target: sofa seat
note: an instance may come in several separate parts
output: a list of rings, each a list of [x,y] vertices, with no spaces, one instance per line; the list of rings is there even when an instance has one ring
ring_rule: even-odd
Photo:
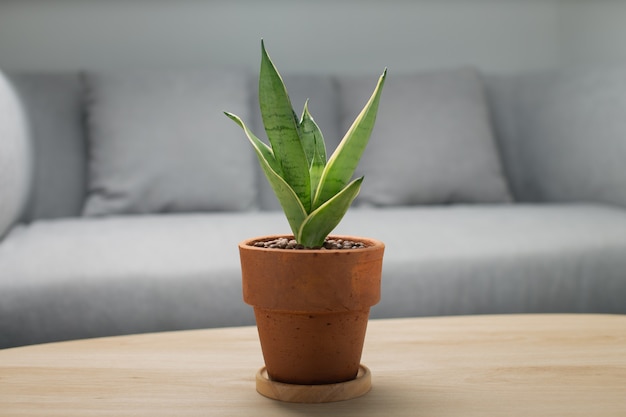
[[[476,205],[410,208],[351,212],[344,221],[343,227],[377,237],[386,243],[382,300],[372,311],[372,317],[386,317],[475,314],[551,312],[582,312],[626,313],[626,303],[623,296],[626,290],[626,212],[618,207],[582,204],[514,204],[510,205]]]
[[[180,214],[82,218],[37,222],[13,228],[0,249],[0,348],[48,341],[153,331],[250,324],[254,323],[252,309],[242,302],[237,243],[246,238],[289,231],[283,212],[251,212],[241,213]],[[608,206],[575,204],[559,205],[504,204],[397,208],[353,208],[335,232],[379,238],[387,245],[384,263],[382,301],[372,309],[372,317],[390,317],[456,314],[535,312],[601,312],[626,313],[626,304],[620,295],[626,293],[626,211]]]

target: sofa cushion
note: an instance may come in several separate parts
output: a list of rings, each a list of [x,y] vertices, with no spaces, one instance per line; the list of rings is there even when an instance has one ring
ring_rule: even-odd
[[[243,303],[237,243],[244,239],[267,234],[288,233],[289,226],[281,212],[246,212],[242,213],[175,214],[42,221],[14,228],[0,246],[0,347],[65,339],[200,327],[254,324],[252,308]],[[591,312],[626,313],[624,299],[626,292],[626,212],[617,208],[581,205],[499,205],[357,209],[350,210],[336,232],[377,238],[386,243],[381,302],[372,309],[372,317],[387,317],[453,314],[548,312]]]
[[[626,139],[626,66],[564,70],[495,78],[491,83],[492,98],[504,153],[517,196],[521,201],[562,202],[603,202],[626,206]]]
[[[25,115],[23,107],[8,79],[0,71],[0,240],[6,232],[19,218],[29,193],[32,162],[30,158],[30,146]]]
[[[288,224],[281,212],[273,212],[264,217],[253,212],[231,213],[214,212],[206,214],[179,214],[86,218],[42,221],[16,227],[0,246],[0,349],[10,345],[40,343],[47,341],[168,330],[254,324],[252,308],[243,303],[237,244],[244,239],[258,235],[289,231]]]
[[[248,73],[233,71],[210,73],[183,71],[145,72],[87,73],[86,78],[88,101],[88,121],[90,144],[89,173],[89,193],[84,211],[86,215],[107,215],[123,213],[140,213],[221,210],[246,210],[254,206],[256,201],[254,158],[250,145],[242,139],[240,129],[222,113],[227,110],[246,118],[250,113],[250,91]]]
[[[10,72],[9,76],[26,110],[34,164],[31,193],[22,220],[29,221],[38,219],[67,217],[80,215],[85,200],[86,188],[86,143],[83,125],[83,93],[81,77],[78,72]]]
[[[394,74],[390,72],[383,91],[375,127],[358,172],[366,177],[361,193],[360,201],[383,206],[471,202],[508,202],[510,197],[491,130],[488,111],[481,81],[476,71],[468,68],[406,74]],[[365,104],[375,85],[373,77],[343,76],[340,80],[343,127],[347,129]]]
[[[383,272],[381,302],[372,309],[372,317],[424,316],[429,315],[570,312],[626,314],[626,211],[615,207],[567,203],[533,205],[527,204],[461,205],[394,208],[361,208],[349,211],[336,232],[376,237],[386,244]]]

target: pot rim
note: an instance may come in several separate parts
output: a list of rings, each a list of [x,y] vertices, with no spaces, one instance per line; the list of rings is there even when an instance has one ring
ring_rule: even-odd
[[[385,247],[385,244],[380,240],[373,238],[350,235],[329,235],[328,238],[333,239],[337,239],[350,240],[367,244],[367,246],[362,248],[340,249],[324,249],[320,248],[316,249],[294,249],[272,248],[258,247],[253,245],[254,242],[272,240],[280,238],[287,238],[292,239],[294,238],[293,234],[278,234],[274,235],[264,235],[246,239],[240,242],[238,246],[243,249],[247,250],[266,251],[287,251],[297,253],[319,253],[326,253],[330,254],[337,253],[344,253],[350,251],[369,251],[378,250]]]
[[[244,301],[248,304],[266,309],[288,311],[318,311],[322,312],[356,310],[362,310],[378,303],[380,299],[380,285],[385,244],[375,239],[357,238],[347,235],[333,235],[331,236],[360,240],[372,245],[364,248],[348,249],[286,249],[249,246],[255,241],[290,236],[284,234],[259,237],[245,240],[239,245]]]

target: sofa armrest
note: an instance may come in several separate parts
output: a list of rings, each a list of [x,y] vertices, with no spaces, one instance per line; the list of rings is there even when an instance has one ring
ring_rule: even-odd
[[[21,103],[8,79],[0,71],[0,237],[4,236],[15,222],[19,220],[30,192],[31,169],[32,165],[29,138],[25,113]]]

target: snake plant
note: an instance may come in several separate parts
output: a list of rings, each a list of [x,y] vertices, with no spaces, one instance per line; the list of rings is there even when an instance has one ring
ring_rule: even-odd
[[[298,118],[292,107],[286,88],[278,71],[269,56],[262,40],[261,44],[262,54],[259,81],[259,101],[262,119],[270,145],[262,141],[249,129],[239,117],[229,112],[224,113],[243,129],[255,151],[261,166],[281,205],[297,242],[307,248],[317,248],[322,246],[326,238],[342,219],[360,190],[363,177],[352,180],[355,169],[368,142],[375,120],[387,70],[383,72],[372,95],[343,138],[334,153],[327,160],[325,144],[322,133],[308,110],[308,101],[304,105],[302,116]]]

